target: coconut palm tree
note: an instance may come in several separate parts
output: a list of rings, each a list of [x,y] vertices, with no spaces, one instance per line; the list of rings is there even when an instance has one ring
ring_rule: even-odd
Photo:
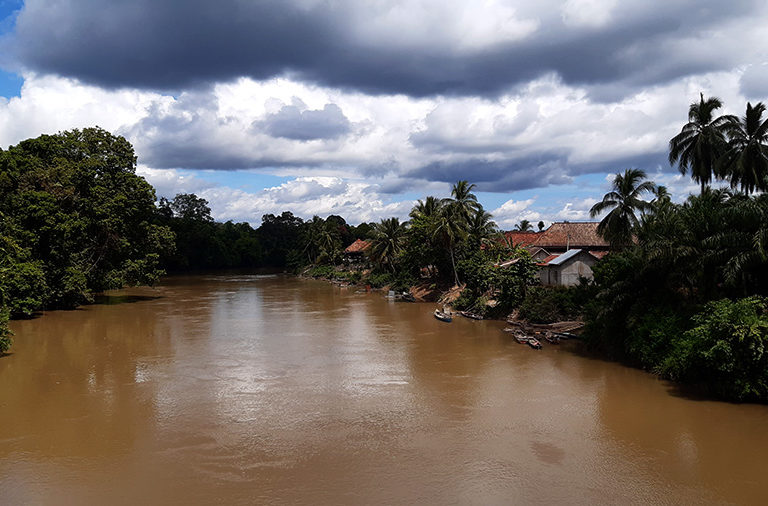
[[[516,231],[524,232],[533,231],[533,226],[529,220],[523,219],[522,219],[519,224],[517,224],[514,228],[515,232]]]
[[[639,222],[636,211],[644,212],[651,209],[651,205],[640,197],[645,193],[654,193],[656,186],[653,182],[643,180],[647,177],[644,171],[637,169],[626,169],[623,174],[616,174],[612,184],[612,190],[605,195],[602,200],[594,205],[590,210],[590,216],[594,218],[605,211],[610,209],[609,213],[604,217],[598,226],[597,232],[608,241],[612,246],[620,249],[632,243],[633,230],[638,226]]]
[[[669,141],[669,162],[673,165],[677,162],[679,170],[683,174],[690,170],[691,176],[694,180],[700,183],[702,192],[716,174],[716,162],[726,149],[726,129],[736,118],[730,115],[714,117],[714,112],[722,106],[721,101],[715,96],[705,100],[702,92],[700,102],[691,104],[689,108],[688,123],[682,127],[681,132]]]
[[[456,284],[460,284],[456,267],[455,250],[458,243],[467,238],[472,217],[482,208],[472,190],[477,186],[465,180],[461,180],[453,185],[450,198],[443,199],[442,204],[435,223],[432,235],[443,243],[449,251]]]
[[[484,210],[482,206],[479,206],[478,209],[472,217],[468,225],[467,233],[473,245],[478,246],[498,232],[498,228],[496,224],[492,219],[492,215],[488,212]]]
[[[762,102],[758,102],[754,107],[748,102],[746,113],[743,118],[730,121],[727,126],[728,148],[718,162],[718,167],[725,178],[729,179],[732,187],[738,186],[748,194],[756,190],[763,191],[768,191],[768,119],[763,120],[762,116],[766,108]]]
[[[451,192],[452,198],[443,199],[443,207],[448,207],[447,212],[454,219],[463,222],[465,225],[469,223],[474,213],[479,209],[480,205],[477,200],[477,197],[471,192],[477,185],[468,183],[466,180],[461,180],[453,185]]]
[[[369,250],[369,254],[372,260],[382,266],[387,266],[394,274],[395,270],[395,262],[398,255],[402,252],[406,229],[406,223],[400,223],[398,218],[394,217],[387,219],[383,219],[378,223],[374,224],[373,229],[373,236]]]
[[[444,206],[442,212],[438,215],[432,235],[434,239],[438,240],[448,249],[454,275],[455,285],[461,285],[456,268],[455,253],[456,245],[467,237],[468,228],[466,223],[459,219],[450,212],[450,206]]]
[[[424,201],[418,199],[418,203],[413,208],[409,214],[411,218],[425,217],[426,218],[437,215],[440,210],[442,204],[440,199],[429,195]]]

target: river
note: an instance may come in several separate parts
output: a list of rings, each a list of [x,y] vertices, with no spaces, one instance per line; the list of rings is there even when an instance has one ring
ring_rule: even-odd
[[[431,317],[433,305],[388,302],[380,293],[360,293],[323,282],[283,276],[223,276],[170,277],[159,287],[112,291],[98,303],[73,311],[53,311],[31,320],[11,322],[16,335],[12,354],[0,358],[0,504],[486,504],[621,504],[764,503],[768,495],[765,465],[768,461],[768,406],[723,403],[686,397],[672,385],[639,370],[585,356],[573,342],[534,351],[501,332],[502,322],[459,319],[448,325]]]

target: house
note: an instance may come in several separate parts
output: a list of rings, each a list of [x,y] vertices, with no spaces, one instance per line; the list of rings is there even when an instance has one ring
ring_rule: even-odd
[[[598,222],[556,222],[542,232],[504,232],[508,242],[516,246],[523,246],[529,251],[533,259],[540,268],[540,277],[542,284],[569,286],[578,284],[580,276],[592,280],[592,266],[609,252],[609,243],[597,233]]]
[[[578,249],[571,249],[563,253],[557,254],[553,254],[536,264],[540,267],[539,276],[543,285],[572,286],[579,284],[580,278],[593,279],[592,267],[596,264],[599,259],[586,250]]]
[[[370,241],[357,239],[344,250],[343,255],[344,261],[348,263],[359,263],[365,260],[365,253],[371,245]]]

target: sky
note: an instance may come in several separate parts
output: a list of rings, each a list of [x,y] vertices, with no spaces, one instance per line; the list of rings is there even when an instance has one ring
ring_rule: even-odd
[[[667,185],[676,201],[681,201],[698,186],[667,162],[667,144],[686,122],[688,107],[702,94],[721,98],[724,113],[743,115],[747,101],[768,101],[768,2],[747,0],[556,0],[524,1],[388,0],[109,0],[0,0],[0,145],[4,148],[40,134],[97,125],[125,137],[135,146],[139,172],[165,197],[190,191],[208,200],[215,219],[260,223],[263,214],[289,210],[302,217],[340,215],[352,224],[394,216],[405,218],[416,200],[430,195],[448,197],[452,183],[464,179],[476,184],[477,197],[502,228],[510,229],[523,218],[533,222],[589,219],[588,209],[609,189],[612,176],[628,168],[642,168],[654,182]]]

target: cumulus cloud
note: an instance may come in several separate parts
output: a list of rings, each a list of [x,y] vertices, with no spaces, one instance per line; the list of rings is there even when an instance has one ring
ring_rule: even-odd
[[[111,88],[129,87],[176,90],[248,76],[259,81],[282,75],[322,85],[379,94],[496,96],[511,88],[553,72],[569,85],[586,86],[616,84],[627,94],[639,86],[667,82],[687,75],[729,69],[748,62],[761,48],[738,43],[748,32],[759,42],[765,19],[765,4],[756,0],[681,0],[673,2],[600,2],[581,0],[526,2],[496,0],[478,3],[438,0],[417,0],[400,3],[353,0],[267,0],[258,2],[191,0],[140,0],[105,2],[97,0],[27,0],[19,15],[15,32],[2,48],[23,68],[75,78]]]
[[[215,219],[221,221],[248,222],[258,227],[264,214],[279,214],[287,210],[307,220],[314,215],[324,217],[333,214],[342,216],[351,223],[370,222],[393,216],[405,220],[414,204],[412,200],[393,201],[380,193],[377,185],[356,181],[350,181],[337,177],[299,177],[279,185],[254,192],[206,182],[184,171],[169,169],[151,169],[142,166],[137,172],[148,180],[157,190],[158,195],[171,199],[177,193],[195,193],[208,201]]]

